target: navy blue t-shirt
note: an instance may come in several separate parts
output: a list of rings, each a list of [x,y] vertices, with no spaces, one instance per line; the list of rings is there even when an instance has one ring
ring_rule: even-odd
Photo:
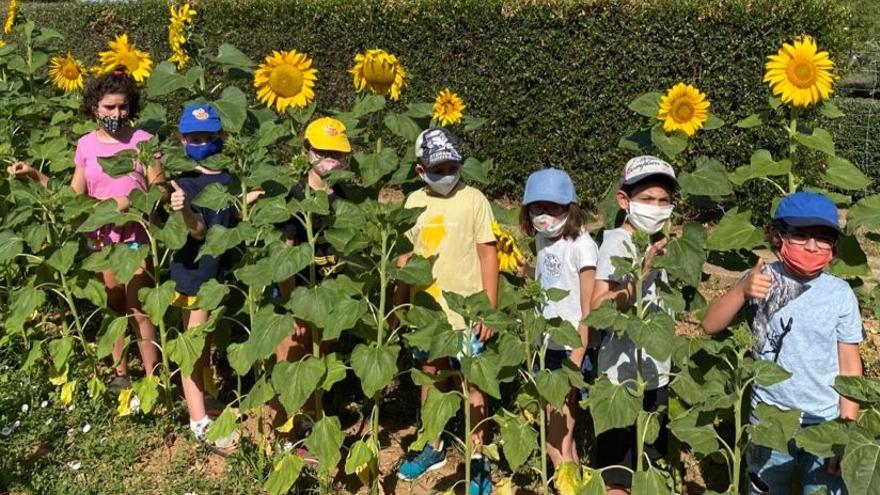
[[[204,241],[188,236],[185,245],[174,253],[170,268],[171,279],[176,282],[176,290],[181,294],[191,296],[197,294],[201,285],[209,280],[222,278],[228,265],[228,260],[226,255],[220,257],[204,256],[196,260]],[[237,222],[235,207],[231,204],[219,211],[210,210],[190,203],[203,189],[211,184],[217,183],[225,187],[229,187],[234,179],[226,170],[216,174],[204,174],[197,171],[185,173],[176,179],[176,183],[186,194],[187,198],[190,202],[189,206],[194,213],[201,215],[208,229],[215,225],[219,225],[229,228],[234,227]]]

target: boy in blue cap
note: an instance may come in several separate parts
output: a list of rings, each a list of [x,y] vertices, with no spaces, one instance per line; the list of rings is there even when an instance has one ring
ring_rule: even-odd
[[[809,426],[838,418],[858,420],[858,404],[840,396],[832,387],[837,375],[861,376],[863,371],[858,346],[863,339],[863,328],[856,296],[845,281],[824,271],[831,261],[836,250],[840,231],[836,206],[830,199],[818,193],[798,192],[785,197],[780,203],[767,230],[770,243],[780,260],[765,266],[762,259],[731,289],[708,308],[702,326],[706,333],[715,334],[725,329],[745,305],[755,312],[750,325],[755,339],[753,357],[758,360],[771,360],[793,374],[789,379],[769,387],[753,384],[752,411],[761,403],[787,410],[801,410],[801,426]],[[752,445],[747,456],[751,494],[790,493],[793,477],[798,477],[805,495],[824,488],[831,494],[847,493],[839,474],[838,458],[823,459],[802,450],[791,440],[785,453],[760,446]]]
[[[176,283],[177,297],[173,305],[181,308],[183,326],[189,330],[207,322],[209,311],[196,308],[196,296],[202,284],[210,280],[220,280],[229,264],[225,257],[204,256],[197,259],[208,229],[217,224],[229,228],[236,224],[237,212],[231,204],[218,211],[191,204],[201,191],[212,184],[219,184],[225,188],[231,185],[233,178],[226,170],[211,170],[203,163],[210,157],[221,152],[223,144],[222,123],[216,110],[210,104],[198,104],[185,107],[179,122],[180,139],[187,157],[197,162],[194,169],[181,175],[171,183],[173,190],[169,200],[172,210],[181,212],[188,231],[188,236],[185,245],[174,253],[170,268],[171,279]],[[190,420],[190,426],[196,438],[217,454],[227,455],[234,450],[238,442],[238,435],[235,431],[227,437],[213,441],[207,441],[206,432],[213,420],[207,413],[205,403],[205,383],[204,372],[207,368],[210,355],[210,339],[206,337],[201,356],[194,365],[191,375],[180,375]]]

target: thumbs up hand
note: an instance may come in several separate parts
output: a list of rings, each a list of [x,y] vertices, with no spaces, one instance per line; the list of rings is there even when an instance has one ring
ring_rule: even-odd
[[[764,261],[760,256],[755,265],[741,281],[740,285],[745,296],[755,299],[763,299],[767,296],[772,284],[772,277],[763,272],[764,266]]]
[[[184,190],[179,187],[175,181],[170,181],[173,191],[170,197],[169,203],[173,211],[180,211],[186,206],[187,200],[186,194]]]

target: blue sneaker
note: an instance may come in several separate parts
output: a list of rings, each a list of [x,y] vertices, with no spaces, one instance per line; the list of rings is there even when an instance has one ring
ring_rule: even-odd
[[[469,489],[469,495],[490,495],[492,492],[492,484],[490,466],[488,459],[482,458],[471,459],[471,479]]]
[[[407,453],[405,460],[400,466],[398,472],[398,478],[407,481],[414,481],[418,479],[428,472],[439,469],[446,464],[446,457],[443,442],[441,442],[439,449],[435,449],[430,445],[426,445],[422,451],[418,452],[411,452]]]

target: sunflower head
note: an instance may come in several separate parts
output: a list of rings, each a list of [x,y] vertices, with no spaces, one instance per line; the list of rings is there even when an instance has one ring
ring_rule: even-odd
[[[169,7],[170,11],[170,18],[168,28],[168,40],[171,51],[171,55],[168,60],[176,64],[179,70],[183,69],[188,63],[190,59],[185,47],[187,40],[187,26],[192,24],[196,11],[192,9],[188,3],[179,7],[172,5]]]
[[[10,34],[14,26],[19,8],[19,0],[9,0],[7,7],[7,16],[5,21],[3,30],[5,34]]]
[[[462,119],[463,113],[466,106],[462,98],[455,93],[446,88],[438,94],[433,105],[433,118],[443,126],[460,123]]]
[[[117,66],[121,65],[125,66],[129,74],[138,82],[143,82],[148,78],[152,69],[152,61],[149,53],[138,49],[135,45],[129,42],[127,34],[118,35],[113,41],[108,42],[109,49],[99,53],[101,68],[100,73],[107,73],[113,71]]]
[[[288,51],[275,51],[266,57],[264,63],[259,66],[254,75],[254,86],[259,100],[269,107],[274,107],[278,113],[284,113],[288,107],[305,108],[314,98],[314,87],[316,79],[317,70],[312,67],[312,59],[305,54],[294,50]]]
[[[503,229],[497,221],[493,221],[492,226],[493,232],[496,238],[496,244],[498,253],[499,267],[500,271],[511,273],[515,273],[524,260],[521,252],[518,247],[512,234]]]
[[[692,136],[705,125],[708,119],[708,111],[710,104],[705,94],[695,87],[684,83],[679,83],[668,90],[661,98],[657,117],[663,124],[663,129],[667,132],[683,131],[687,136]]]
[[[71,92],[82,89],[84,84],[84,75],[86,70],[82,62],[74,58],[69,51],[66,56],[57,55],[52,57],[50,61],[49,75],[54,85],[65,92]]]
[[[174,5],[170,5],[169,7],[172,23],[176,22],[182,24],[192,24],[194,17],[197,13],[194,9],[193,10],[188,2],[178,7]]]
[[[405,84],[406,71],[396,56],[380,49],[372,49],[355,56],[355,66],[349,71],[353,76],[355,86],[358,92],[367,89],[374,94],[390,94],[391,100],[398,101],[401,90]]]
[[[834,64],[826,51],[819,52],[815,41],[812,37],[806,36],[792,44],[785,43],[775,55],[770,55],[765,65],[766,71],[763,81],[769,84],[774,94],[780,97],[784,103],[789,103],[797,107],[807,107],[818,103],[829,98],[832,92],[832,86],[836,76],[833,72]]]

